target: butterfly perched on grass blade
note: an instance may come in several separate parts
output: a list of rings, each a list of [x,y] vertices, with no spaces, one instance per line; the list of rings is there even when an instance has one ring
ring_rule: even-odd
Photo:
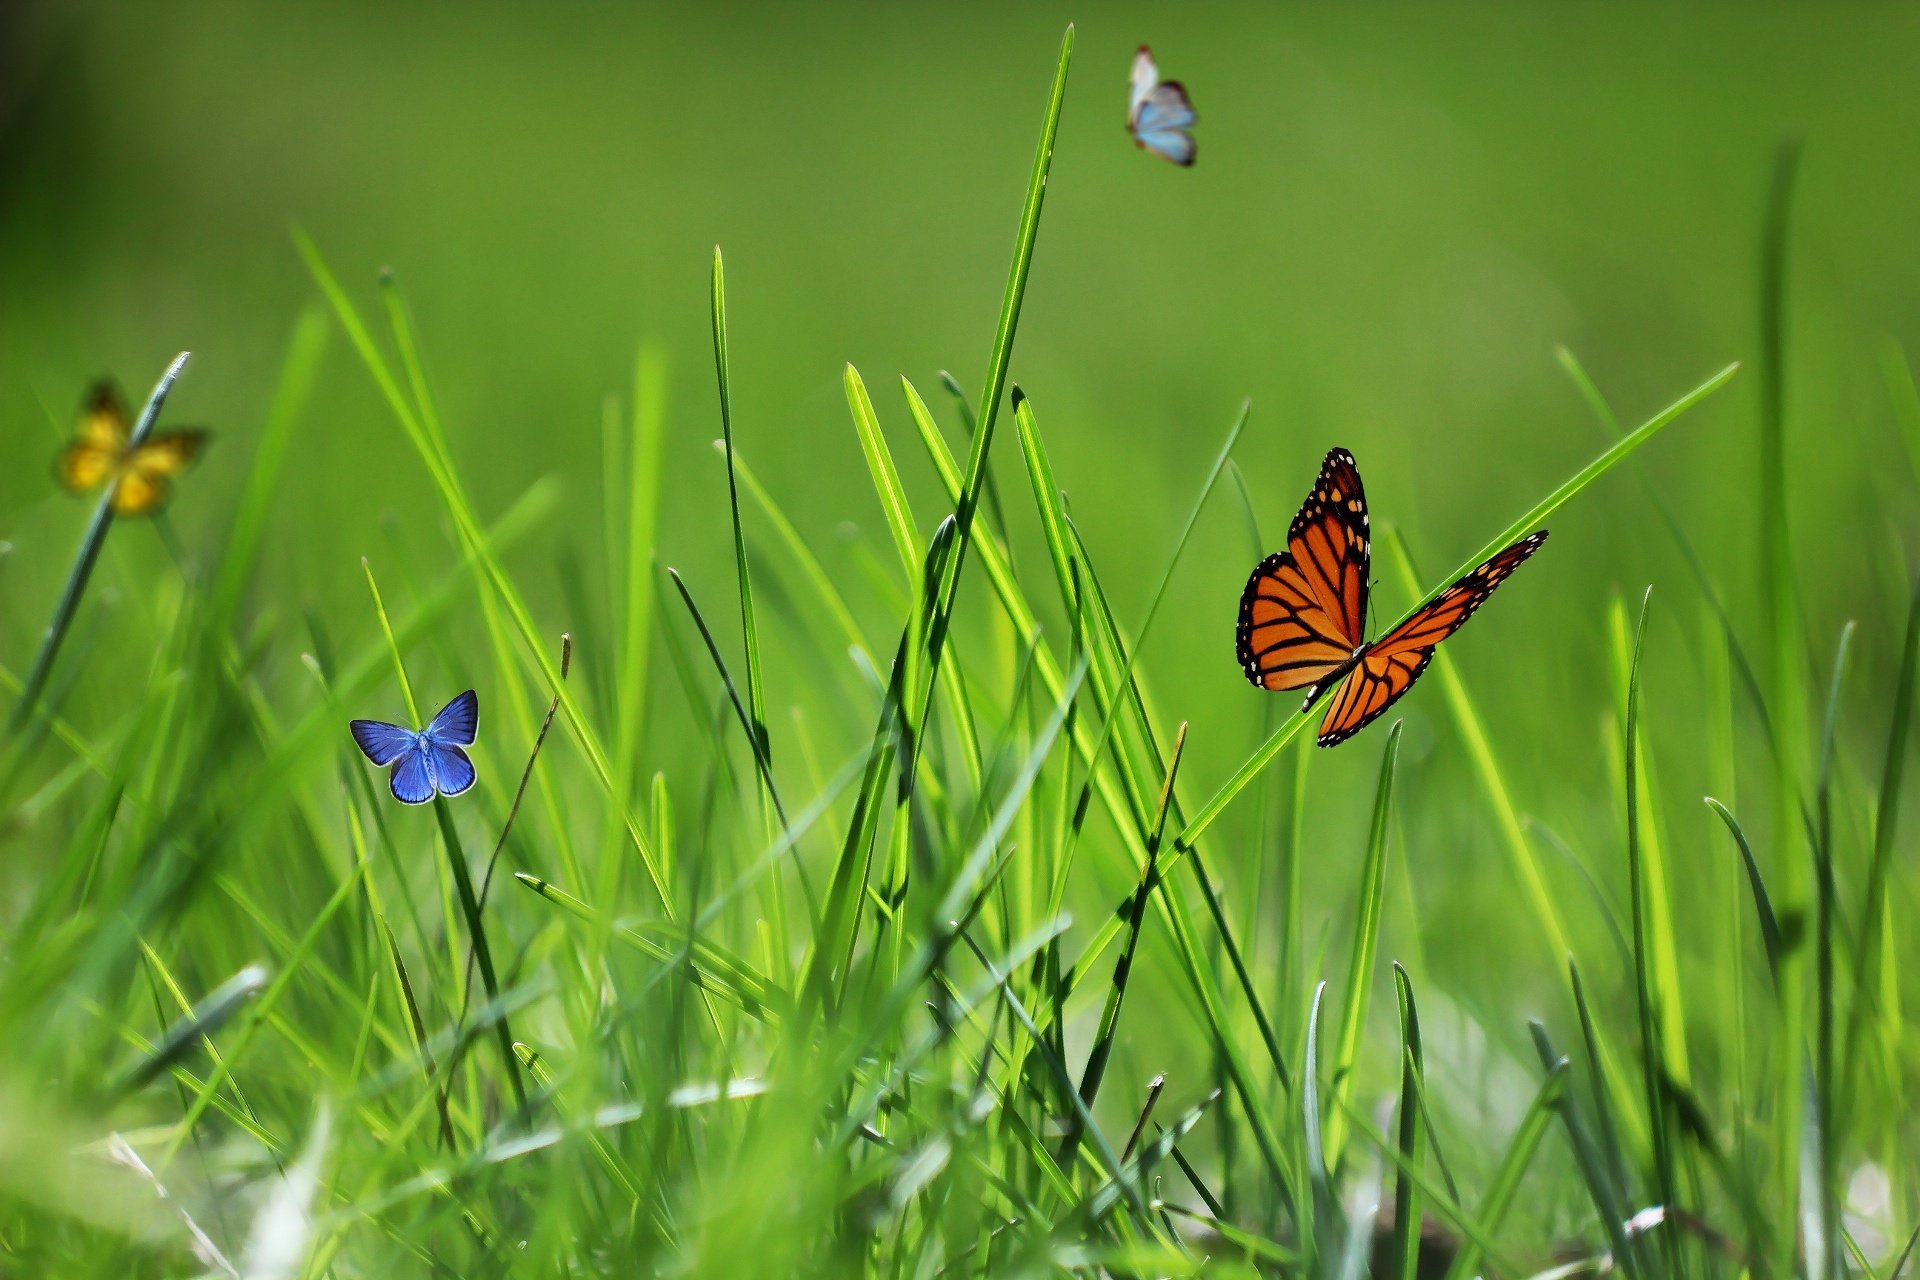
[[[1196,156],[1196,144],[1189,131],[1198,118],[1182,83],[1160,80],[1157,64],[1148,47],[1141,45],[1132,65],[1127,126],[1137,145],[1181,166],[1191,166]]]
[[[1369,519],[1361,480],[1352,455],[1342,448],[1327,453],[1315,486],[1290,525],[1286,549],[1267,557],[1254,570],[1243,593],[1236,632],[1237,656],[1250,682],[1268,690],[1308,688],[1303,712],[1331,690],[1333,695],[1318,732],[1318,745],[1333,746],[1357,733],[1401,697],[1425,669],[1439,643],[1459,629],[1506,578],[1544,543],[1548,532],[1540,530],[1498,552],[1375,642],[1365,642],[1370,544]]]
[[[455,697],[433,717],[424,729],[416,731],[395,724],[370,720],[351,720],[350,729],[356,743],[371,762],[378,766],[391,766],[389,782],[393,797],[410,806],[425,803],[437,793],[451,798],[473,787],[477,770],[463,748],[474,743],[477,736],[477,695],[471,688]]]
[[[57,460],[56,473],[61,484],[71,492],[82,493],[110,485],[112,510],[119,516],[149,515],[164,506],[170,494],[172,478],[187,468],[203,450],[209,433],[195,428],[153,432],[137,444],[131,442],[128,408],[112,383],[102,380],[94,385],[83,408],[76,438],[64,449]]]

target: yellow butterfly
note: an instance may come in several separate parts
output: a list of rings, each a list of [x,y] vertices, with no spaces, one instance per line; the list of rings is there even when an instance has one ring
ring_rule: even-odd
[[[192,463],[207,443],[208,433],[195,428],[152,433],[136,446],[130,446],[130,424],[126,407],[114,385],[104,380],[94,385],[83,408],[77,437],[61,453],[55,470],[60,483],[73,493],[83,493],[110,484],[112,508],[117,516],[144,516],[160,509],[169,497],[171,479]]]

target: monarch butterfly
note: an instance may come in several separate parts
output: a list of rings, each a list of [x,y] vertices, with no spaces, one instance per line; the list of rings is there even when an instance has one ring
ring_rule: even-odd
[[[94,385],[83,407],[77,437],[62,450],[55,467],[58,480],[70,492],[83,493],[107,484],[111,486],[111,504],[116,516],[149,515],[163,506],[169,496],[171,479],[192,463],[204,447],[209,433],[195,428],[153,433],[137,445],[131,445],[127,408],[112,383],[102,380]]]
[[[1513,571],[1539,548],[1548,535],[1543,529],[1505,548],[1453,584],[1401,624],[1370,644],[1364,640],[1369,568],[1369,521],[1361,479],[1351,453],[1337,448],[1326,454],[1316,483],[1289,527],[1286,549],[1268,556],[1254,569],[1242,596],[1236,632],[1237,654],[1244,673],[1253,684],[1269,691],[1308,687],[1302,713],[1337,686],[1318,732],[1318,745],[1333,746],[1356,734],[1402,696],[1425,669],[1439,643],[1459,629]]]
[[[1142,44],[1137,51],[1131,71],[1127,128],[1138,145],[1177,165],[1190,166],[1195,160],[1196,144],[1188,129],[1197,121],[1197,115],[1182,84],[1176,81],[1161,81],[1155,60],[1148,47]]]

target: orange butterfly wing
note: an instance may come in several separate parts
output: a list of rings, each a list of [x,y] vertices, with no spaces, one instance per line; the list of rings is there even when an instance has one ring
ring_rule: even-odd
[[[1255,568],[1243,592],[1236,634],[1237,655],[1244,674],[1255,685],[1272,691],[1315,685],[1350,662],[1363,634],[1368,585],[1368,519],[1362,484],[1352,456],[1342,448],[1326,454],[1317,482],[1290,526],[1286,550],[1270,555]]]
[[[1548,533],[1543,529],[1508,547],[1447,588],[1444,592],[1369,648],[1335,694],[1319,729],[1318,744],[1332,747],[1360,731],[1407,691],[1429,663],[1437,645],[1460,628],[1506,578],[1544,543]]]

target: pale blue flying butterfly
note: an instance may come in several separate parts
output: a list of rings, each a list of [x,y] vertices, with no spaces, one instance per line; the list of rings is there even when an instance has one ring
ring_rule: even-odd
[[[1128,127],[1139,146],[1181,166],[1190,166],[1195,160],[1196,144],[1189,131],[1198,118],[1184,87],[1177,81],[1162,81],[1155,61],[1148,47],[1142,44],[1136,53],[1131,74]]]
[[[354,720],[349,724],[354,739],[367,758],[377,766],[391,765],[389,784],[393,797],[410,806],[426,803],[437,793],[449,797],[461,794],[473,786],[477,770],[463,749],[476,741],[478,712],[476,692],[470,688],[455,697],[419,732],[394,724],[370,720]]]

